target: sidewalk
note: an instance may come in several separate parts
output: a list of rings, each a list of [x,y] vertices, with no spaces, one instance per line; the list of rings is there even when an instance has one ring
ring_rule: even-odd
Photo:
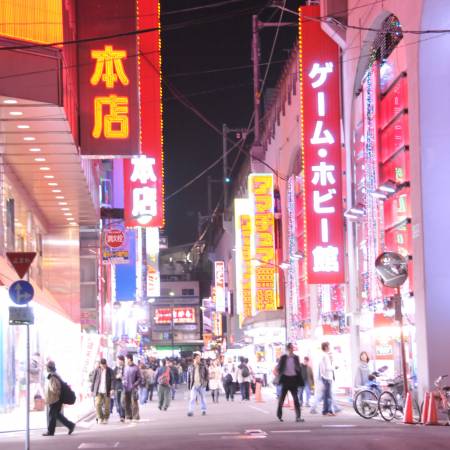
[[[26,413],[25,406],[17,408],[10,412],[0,414],[0,433],[19,431],[24,431],[26,424]],[[93,400],[90,396],[82,401],[78,401],[72,406],[65,405],[63,408],[64,414],[69,420],[77,422],[89,415],[95,413]],[[41,429],[45,430],[47,427],[47,413],[45,409],[44,411],[30,411],[30,429]]]

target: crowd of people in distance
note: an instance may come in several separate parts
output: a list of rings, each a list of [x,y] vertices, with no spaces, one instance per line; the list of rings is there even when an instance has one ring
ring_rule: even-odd
[[[114,367],[109,367],[106,359],[100,359],[90,375],[91,392],[94,397],[97,423],[106,425],[114,408],[119,416],[121,422],[140,420],[139,406],[153,401],[156,392],[159,411],[167,411],[175,397],[179,386],[186,383],[188,394],[187,416],[193,416],[195,407],[199,404],[201,414],[206,415],[207,408],[206,395],[209,390],[213,403],[219,403],[221,392],[225,392],[225,400],[233,402],[238,391],[243,402],[250,400],[250,393],[256,391],[256,383],[264,381],[256,377],[248,359],[241,357],[237,360],[222,356],[212,359],[203,359],[199,353],[194,354],[192,358],[171,358],[159,359],[152,357],[143,357],[135,362],[135,356],[130,353],[126,355],[118,355]],[[273,371],[278,401],[276,416],[282,421],[283,405],[289,391],[295,404],[296,422],[303,422],[301,411],[303,404],[311,408],[310,413],[317,413],[318,405],[322,403],[322,415],[333,416],[340,410],[333,398],[334,367],[329,343],[325,341],[321,346],[322,354],[318,368],[318,376],[315,378],[308,356],[301,361],[294,351],[294,347],[291,343],[286,346],[286,352],[278,361]],[[56,373],[55,363],[49,362],[47,366],[48,375],[45,395],[50,417],[47,436],[54,434],[54,425],[58,418],[69,430],[70,435],[76,426],[67,420],[61,413],[62,404],[61,391],[64,384]],[[360,381],[366,378],[368,356],[362,354]],[[311,401],[313,390],[314,394],[313,404]]]
[[[173,358],[157,359],[153,357],[143,358],[136,363],[132,354],[118,355],[114,369],[109,367],[105,359],[100,360],[91,374],[91,388],[95,401],[98,424],[107,424],[111,411],[115,408],[122,422],[139,420],[139,406],[153,401],[156,391],[158,400],[158,409],[165,411],[169,408],[171,400],[175,399],[179,385],[186,383],[189,393],[188,416],[192,416],[195,404],[199,401],[202,415],[206,415],[206,392],[210,391],[213,403],[218,403],[221,393],[224,392],[227,401],[234,401],[236,392],[240,391],[242,400],[247,402],[250,398],[250,390],[255,391],[255,375],[246,358],[241,357],[237,363],[230,358],[224,362],[223,358],[211,359],[202,359],[200,354],[194,354],[192,359],[180,358]]]

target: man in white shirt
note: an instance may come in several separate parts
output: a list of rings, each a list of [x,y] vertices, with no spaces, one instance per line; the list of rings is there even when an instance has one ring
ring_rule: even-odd
[[[323,355],[321,361],[319,365],[319,377],[323,384],[323,408],[322,413],[323,415],[334,416],[332,408],[332,399],[331,390],[333,379],[333,369],[329,353],[329,343],[324,341],[321,345]]]

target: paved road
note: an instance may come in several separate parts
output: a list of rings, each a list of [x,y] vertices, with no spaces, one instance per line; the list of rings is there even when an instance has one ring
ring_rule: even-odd
[[[275,417],[275,401],[272,399],[262,403],[236,401],[227,403],[222,397],[219,404],[213,404],[209,400],[207,415],[202,417],[197,409],[193,417],[186,417],[186,393],[179,392],[178,398],[166,412],[158,410],[154,402],[141,408],[142,420],[138,423],[122,423],[114,416],[108,425],[97,425],[94,420],[79,423],[73,435],[67,437],[65,429],[59,429],[54,437],[41,437],[42,431],[32,431],[31,449],[40,450],[48,449],[63,450],[88,449],[172,450],[272,449],[287,449],[318,450],[322,449],[343,450],[358,449],[421,450],[450,449],[450,427],[427,427],[388,423],[376,419],[368,420],[360,419],[349,409],[334,417],[324,417],[304,412],[305,423],[294,423],[294,411],[284,408],[284,423],[279,422]],[[10,450],[23,449],[23,435],[19,433],[0,435],[0,450]]]

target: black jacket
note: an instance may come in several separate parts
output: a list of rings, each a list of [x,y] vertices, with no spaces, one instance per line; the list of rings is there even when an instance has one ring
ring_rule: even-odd
[[[293,355],[296,374],[297,380],[297,385],[303,387],[304,385],[304,379],[302,375],[302,371],[300,361],[297,355]],[[283,382],[285,367],[286,369],[286,364],[288,356],[287,353],[280,358],[278,366],[278,371],[280,375],[280,379],[281,383]]]
[[[199,370],[200,372],[201,386],[206,387],[208,383],[209,378],[208,369],[205,364],[201,363],[200,364]],[[188,390],[191,390],[194,385],[194,372],[195,368],[194,365],[190,365],[188,369],[187,378],[187,382]]]
[[[102,369],[98,367],[95,371],[91,387],[91,391],[95,396],[96,394],[97,396],[100,385],[101,379],[101,373]],[[106,394],[109,398],[111,392],[113,376],[113,370],[107,366],[106,371]]]

